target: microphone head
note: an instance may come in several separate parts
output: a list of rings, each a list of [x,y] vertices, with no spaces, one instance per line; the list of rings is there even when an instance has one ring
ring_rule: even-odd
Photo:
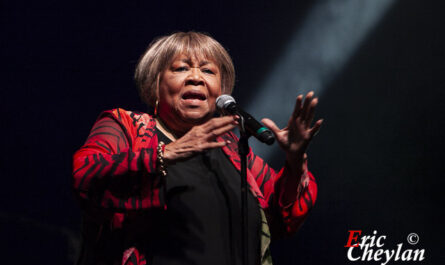
[[[232,103],[236,103],[235,99],[231,96],[226,94],[221,94],[216,100],[216,105],[219,111],[224,112],[225,108],[230,104]]]

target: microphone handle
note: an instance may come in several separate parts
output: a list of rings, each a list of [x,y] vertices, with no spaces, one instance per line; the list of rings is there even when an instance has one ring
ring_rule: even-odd
[[[237,114],[243,117],[244,119],[244,125],[246,129],[249,133],[255,137],[260,141],[269,145],[273,144],[274,141],[274,137],[271,131],[264,126],[248,113],[239,108],[234,103],[229,105],[226,109],[232,114]]]

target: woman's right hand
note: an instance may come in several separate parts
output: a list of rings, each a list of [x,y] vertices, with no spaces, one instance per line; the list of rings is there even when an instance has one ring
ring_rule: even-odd
[[[180,138],[166,145],[164,152],[164,160],[167,164],[190,157],[197,153],[203,152],[204,150],[222,147],[226,145],[227,143],[223,141],[222,142],[214,141],[217,137],[233,129],[238,123],[235,116],[225,116],[210,119],[210,120],[203,124],[195,126]]]

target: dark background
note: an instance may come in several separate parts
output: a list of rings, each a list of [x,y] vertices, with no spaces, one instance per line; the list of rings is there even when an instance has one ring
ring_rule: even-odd
[[[74,151],[82,145],[98,114],[103,110],[118,107],[143,111],[147,108],[140,102],[132,77],[137,60],[153,37],[177,31],[197,30],[207,32],[224,45],[232,56],[237,70],[237,78],[234,95],[242,105],[254,93],[261,76],[266,75],[292,32],[298,29],[314,1],[303,0],[282,2],[260,1],[241,3],[234,1],[210,1],[150,3],[143,1],[129,1],[125,4],[89,2],[33,1],[26,2],[0,1],[1,67],[1,108],[2,150],[0,158],[1,180],[0,220],[2,264],[72,264],[79,249],[80,211],[70,191],[71,158]],[[325,124],[311,146],[309,167],[316,176],[320,188],[316,206],[302,229],[291,239],[274,242],[273,251],[275,264],[350,264],[346,257],[347,230],[360,230],[369,235],[375,230],[387,237],[385,249],[394,249],[397,243],[404,243],[404,248],[410,248],[405,237],[412,232],[419,234],[420,240],[414,248],[425,248],[425,264],[440,264],[445,260],[443,234],[443,218],[444,127],[443,116],[445,46],[443,8],[441,1],[411,1],[397,1],[368,35],[346,65],[324,91],[316,115],[325,118]]]

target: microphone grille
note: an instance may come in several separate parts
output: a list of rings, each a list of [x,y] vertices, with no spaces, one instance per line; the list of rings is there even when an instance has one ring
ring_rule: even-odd
[[[235,99],[232,96],[225,94],[221,95],[216,99],[216,105],[219,110],[224,110],[225,106],[226,106],[231,103],[236,103]]]

